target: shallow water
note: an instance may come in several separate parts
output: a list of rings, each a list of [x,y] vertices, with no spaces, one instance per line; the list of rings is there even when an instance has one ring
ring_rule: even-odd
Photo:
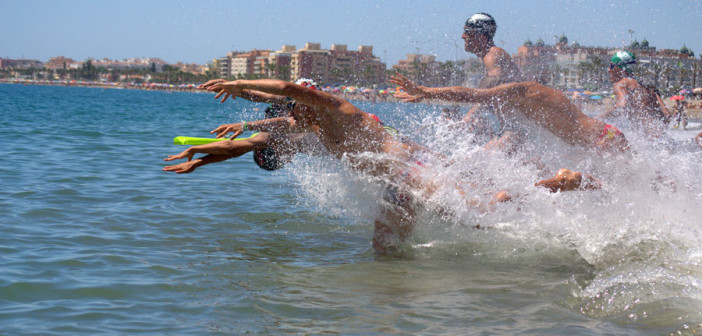
[[[258,119],[265,107],[241,101],[219,104],[209,94],[156,92],[35,86],[0,85],[0,136],[3,140],[0,200],[0,327],[3,334],[273,334],[433,334],[635,335],[700,334],[702,320],[701,177],[699,152],[669,153],[626,133],[638,153],[630,158],[593,158],[563,146],[544,133],[533,134],[549,169],[568,168],[590,172],[605,182],[604,190],[585,193],[550,194],[532,186],[539,173],[533,166],[480,151],[476,145],[465,144],[441,126],[433,125],[440,106],[358,103],[364,110],[375,113],[410,136],[448,154],[458,162],[435,173],[448,185],[473,181],[485,188],[467,188],[469,197],[486,197],[491,187],[506,188],[520,197],[487,215],[465,208],[447,186],[427,201],[429,205],[418,226],[416,235],[400,255],[376,258],[370,246],[372,226],[381,190],[334,159],[300,157],[287,168],[273,174],[256,168],[249,155],[180,175],[162,172],[163,158],[185,148],[170,144],[175,135],[208,136],[209,130],[224,122]],[[700,131],[697,122],[688,131],[670,130],[671,136],[682,141]],[[450,208],[450,216],[438,215],[431,204]],[[674,185],[654,182],[660,174]],[[476,223],[488,229],[472,229]]]

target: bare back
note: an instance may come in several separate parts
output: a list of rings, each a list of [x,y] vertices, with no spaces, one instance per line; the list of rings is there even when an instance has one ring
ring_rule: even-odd
[[[661,135],[661,126],[667,119],[665,108],[659,96],[652,90],[641,85],[635,80],[631,78],[624,78],[614,84],[614,91],[616,98],[615,103],[615,107],[619,110],[629,119],[642,126],[647,133],[657,137]]]

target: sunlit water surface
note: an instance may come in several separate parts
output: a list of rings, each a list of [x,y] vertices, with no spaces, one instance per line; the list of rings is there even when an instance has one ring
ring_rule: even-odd
[[[627,135],[636,154],[626,157],[604,157],[571,148],[544,132],[532,131],[531,144],[518,158],[482,151],[469,134],[456,134],[438,118],[441,106],[357,102],[362,109],[375,113],[413,139],[447,155],[454,162],[446,167],[436,162],[428,175],[441,182],[438,191],[426,200],[414,237],[397,256],[375,257],[370,245],[373,221],[380,208],[383,191],[378,182],[349,170],[345,162],[324,157],[299,157],[285,169],[272,173],[257,168],[249,155],[180,175],[161,172],[164,157],[184,149],[170,144],[175,135],[209,136],[208,131],[225,122],[259,119],[265,106],[239,101],[219,105],[210,94],[156,92],[34,86],[0,85],[0,135],[3,141],[0,200],[0,328],[3,334],[265,334],[438,334],[630,335],[699,334],[702,327],[702,169],[702,155],[686,142],[702,128],[695,120],[686,131],[670,130],[670,136],[682,143],[680,151],[650,144],[631,130]],[[526,160],[537,155],[551,172],[564,167],[593,174],[603,182],[603,190],[553,194],[532,186],[544,174]],[[486,214],[467,207],[455,193],[458,184],[470,199],[487,200],[497,190],[507,190],[518,197]]]

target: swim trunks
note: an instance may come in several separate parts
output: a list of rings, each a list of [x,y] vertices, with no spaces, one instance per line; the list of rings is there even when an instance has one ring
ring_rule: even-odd
[[[627,143],[623,133],[614,126],[610,124],[606,124],[602,132],[599,136],[596,142],[595,146],[599,149],[610,149],[612,146],[622,142]]]
[[[408,191],[408,187],[413,175],[417,174],[423,165],[422,161],[416,161],[413,166],[403,170],[397,174],[400,185],[394,184],[387,187],[383,196],[384,200],[395,205],[402,206],[411,200],[411,192]]]

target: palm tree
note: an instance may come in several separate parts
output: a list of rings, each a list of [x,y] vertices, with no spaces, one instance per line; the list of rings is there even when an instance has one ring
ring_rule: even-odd
[[[605,82],[604,77],[604,69],[607,64],[606,63],[602,58],[598,56],[594,56],[591,60],[592,68],[596,75],[596,81],[595,86],[599,89],[601,85]]]
[[[680,87],[683,87],[684,79],[687,73],[687,69],[686,68],[681,66],[679,70],[680,75],[679,84]]]

